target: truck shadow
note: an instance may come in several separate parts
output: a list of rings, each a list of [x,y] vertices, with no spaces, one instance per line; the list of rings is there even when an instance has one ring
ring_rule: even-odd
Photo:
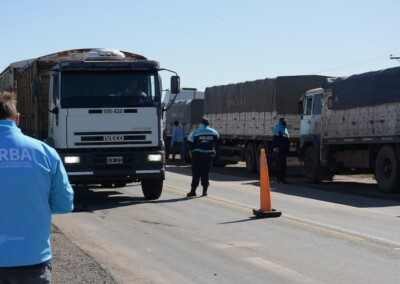
[[[280,184],[273,181],[271,183],[271,192],[277,192],[289,195],[339,204],[360,208],[377,207],[385,207],[398,206],[400,203],[400,194],[391,194],[380,192],[375,184],[368,184],[353,182],[325,182],[317,184],[309,184],[305,182],[300,182],[295,179],[289,184]]]
[[[129,196],[124,193],[122,187],[121,192],[116,190],[109,189],[105,189],[100,187],[94,186],[88,187],[74,187],[75,196],[74,197],[74,213],[85,212],[91,213],[95,211],[116,208],[120,207],[136,205],[146,203],[170,203],[189,200],[185,197],[163,200],[164,199],[152,200],[148,200],[143,197]]]
[[[139,204],[146,202],[146,200],[142,197],[134,197],[125,195],[121,192],[112,190],[96,190],[99,188],[84,188],[80,187],[78,188],[74,189],[75,193],[74,200],[74,212],[92,212],[94,211],[134,205]]]
[[[325,182],[314,184],[308,183],[305,178],[293,170],[287,177],[289,184],[280,184],[275,182],[276,176],[273,174],[270,175],[270,181],[271,191],[273,191],[285,194],[334,203],[363,208],[366,207],[383,207],[394,206],[400,204],[400,193],[394,193],[390,194],[379,191],[375,183],[367,183],[352,181],[339,181]],[[258,174],[251,173],[247,173],[246,169],[242,167],[212,167],[210,174],[210,180],[222,181],[236,181],[240,182],[244,185],[252,185],[259,188],[260,184]],[[191,176],[191,171],[190,166],[181,166],[169,165],[167,171],[179,174]],[[366,197],[361,199],[360,197]]]

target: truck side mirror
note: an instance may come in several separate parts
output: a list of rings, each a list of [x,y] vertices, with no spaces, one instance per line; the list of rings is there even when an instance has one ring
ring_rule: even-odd
[[[298,112],[299,114],[303,114],[303,100],[300,100],[298,103]]]
[[[59,114],[59,108],[57,107],[53,108],[52,110],[48,110],[49,112],[54,114],[57,115]]]
[[[180,90],[180,77],[178,76],[172,76],[171,79],[171,85],[170,87],[171,91],[169,91],[173,94],[178,94]]]

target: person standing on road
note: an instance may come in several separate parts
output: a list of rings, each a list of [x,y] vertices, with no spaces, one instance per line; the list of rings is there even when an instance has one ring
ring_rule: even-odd
[[[51,214],[66,213],[73,211],[73,190],[68,181],[68,177],[61,160],[55,150],[44,143],[40,141],[24,135],[17,126],[19,122],[19,114],[16,108],[17,101],[15,93],[0,92],[0,284],[7,283],[51,283],[51,261],[52,255],[50,242],[51,234]]]
[[[287,154],[288,156],[290,142],[289,141],[289,132],[288,134],[286,119],[282,117],[279,119],[279,123],[274,126],[273,133],[273,151],[275,154],[276,160],[277,182],[282,183],[287,183],[286,178],[285,180],[286,175],[287,163]]]
[[[214,158],[216,153],[215,149],[219,136],[218,132],[214,129],[208,126],[209,125],[209,121],[207,117],[202,117],[199,128],[191,132],[188,138],[189,149],[192,151],[192,174],[191,191],[187,195],[187,197],[192,197],[196,196],[196,191],[201,179],[201,184],[203,188],[203,196],[207,196],[207,191],[209,184],[209,172]]]
[[[179,125],[179,121],[174,121],[174,127],[172,131],[171,146],[172,157],[172,161],[175,161],[175,156],[177,152],[179,152],[181,161],[184,162],[185,160],[184,149],[183,145],[184,139],[184,134],[183,127]]]

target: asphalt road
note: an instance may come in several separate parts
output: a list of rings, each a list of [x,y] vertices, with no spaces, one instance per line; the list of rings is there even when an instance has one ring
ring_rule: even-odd
[[[256,176],[248,175],[241,169],[215,169],[211,175],[210,193],[208,197],[185,199],[190,183],[190,170],[187,166],[169,165],[163,193],[159,200],[148,202],[143,199],[140,186],[134,184],[122,189],[94,189],[81,196],[76,203],[77,210],[73,214],[54,216],[53,223],[57,228],[54,248],[55,252],[53,278],[62,279],[64,271],[74,271],[76,282],[61,280],[54,283],[397,283],[400,278],[400,202],[394,198],[381,198],[374,193],[370,197],[370,191],[376,192],[374,182],[368,177],[357,183],[347,180],[313,186],[301,183],[301,178],[295,175],[289,177],[291,183],[287,185],[271,183],[271,193],[272,207],[282,212],[282,217],[270,219],[255,219],[252,210],[260,208],[259,191],[259,181]],[[228,175],[220,172],[234,172]]]

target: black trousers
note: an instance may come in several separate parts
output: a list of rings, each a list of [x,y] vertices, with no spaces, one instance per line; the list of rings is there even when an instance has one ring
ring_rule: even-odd
[[[0,284],[18,284],[22,283],[39,284],[51,284],[51,275],[52,265],[50,261],[44,263],[36,265],[23,266],[15,267],[0,267]]]
[[[287,165],[287,154],[285,153],[279,153],[277,154],[276,155],[276,163],[277,169],[276,167],[277,175],[277,180],[280,181],[284,180],[286,175]]]
[[[191,185],[192,191],[195,191],[199,184],[201,179],[201,184],[203,188],[207,188],[209,185],[209,174],[212,163],[213,162],[214,154],[210,153],[206,153],[198,152],[194,151],[193,153],[192,151],[192,181]]]

